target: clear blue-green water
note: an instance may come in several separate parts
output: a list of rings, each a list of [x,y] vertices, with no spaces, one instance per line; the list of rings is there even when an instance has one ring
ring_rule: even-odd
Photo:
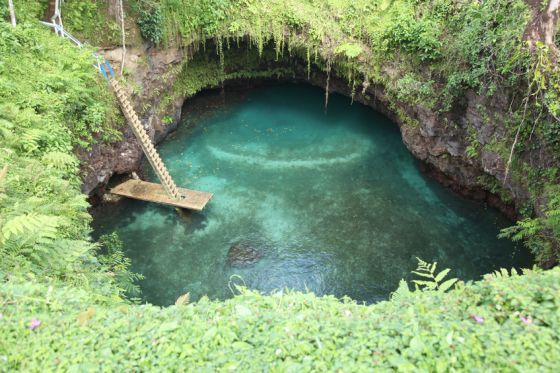
[[[116,231],[125,244],[126,253],[132,260],[132,270],[146,276],[140,283],[145,300],[160,305],[172,304],[180,294],[189,292],[194,300],[204,295],[222,299],[232,296],[228,283],[232,275],[240,275],[248,287],[266,292],[286,288],[350,297],[367,303],[386,299],[401,278],[410,278],[410,271],[416,268],[416,256],[453,269],[452,276],[467,280],[477,279],[496,268],[531,265],[528,256],[509,241],[496,239],[499,229],[511,224],[495,210],[462,198],[421,174],[415,161],[403,144],[397,126],[381,115],[342,96],[330,96],[328,114],[324,113],[324,91],[305,85],[285,84],[220,94],[208,93],[193,99],[185,109],[186,119],[179,128],[159,149],[177,184],[183,187],[213,192],[214,197],[204,212],[179,215],[173,208],[129,200],[103,206],[95,212],[95,235]],[[244,265],[228,262],[228,249],[237,242],[252,247],[259,257]]]

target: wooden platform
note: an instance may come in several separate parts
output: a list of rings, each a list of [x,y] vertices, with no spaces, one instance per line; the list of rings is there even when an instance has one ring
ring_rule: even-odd
[[[160,184],[131,179],[111,189],[112,194],[145,201],[158,203],[191,210],[202,211],[213,195],[212,193],[191,190],[182,188],[178,188],[179,192],[184,198],[180,200],[171,199],[165,192],[163,188]]]

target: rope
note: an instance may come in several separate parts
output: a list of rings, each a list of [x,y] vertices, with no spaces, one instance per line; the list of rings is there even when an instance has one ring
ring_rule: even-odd
[[[55,33],[56,31],[57,35],[64,36],[64,30],[62,20],[60,5],[60,0],[55,0],[55,9],[53,17],[51,18],[51,22],[59,27],[55,28]]]

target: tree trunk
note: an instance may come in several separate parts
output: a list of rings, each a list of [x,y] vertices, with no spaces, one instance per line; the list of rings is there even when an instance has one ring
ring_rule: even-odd
[[[107,7],[108,14],[110,17],[114,17],[117,22],[119,22],[119,16],[120,12],[119,12],[121,0],[107,0],[108,8]]]
[[[544,40],[546,45],[555,45],[555,38],[557,30],[558,19],[560,15],[560,0],[551,0],[546,10],[545,16],[543,20]]]
[[[123,0],[119,0],[119,5],[120,21],[121,25],[122,43],[122,52],[121,61],[120,74],[122,77],[125,62],[126,50],[126,39],[125,28],[124,15]]]
[[[50,20],[54,17],[56,9],[56,0],[49,0],[48,3],[48,5],[45,12],[43,17],[45,21],[52,21]]]
[[[532,20],[529,22],[525,31],[525,38],[528,42],[532,50],[537,42],[542,42],[545,46],[549,47],[552,51],[557,52],[557,48],[555,44],[555,40],[558,22],[560,17],[560,0],[548,0],[546,6],[543,7],[540,0],[526,0],[530,7],[533,13]]]
[[[8,4],[10,16],[12,26],[15,27],[16,27],[16,17],[13,2],[12,0],[8,0]]]

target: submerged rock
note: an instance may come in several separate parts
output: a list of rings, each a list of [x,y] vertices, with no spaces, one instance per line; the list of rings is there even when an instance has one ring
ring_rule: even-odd
[[[261,250],[250,243],[246,242],[237,242],[232,245],[228,251],[227,258],[227,263],[229,266],[236,267],[251,265],[257,262],[261,258],[263,254]]]

